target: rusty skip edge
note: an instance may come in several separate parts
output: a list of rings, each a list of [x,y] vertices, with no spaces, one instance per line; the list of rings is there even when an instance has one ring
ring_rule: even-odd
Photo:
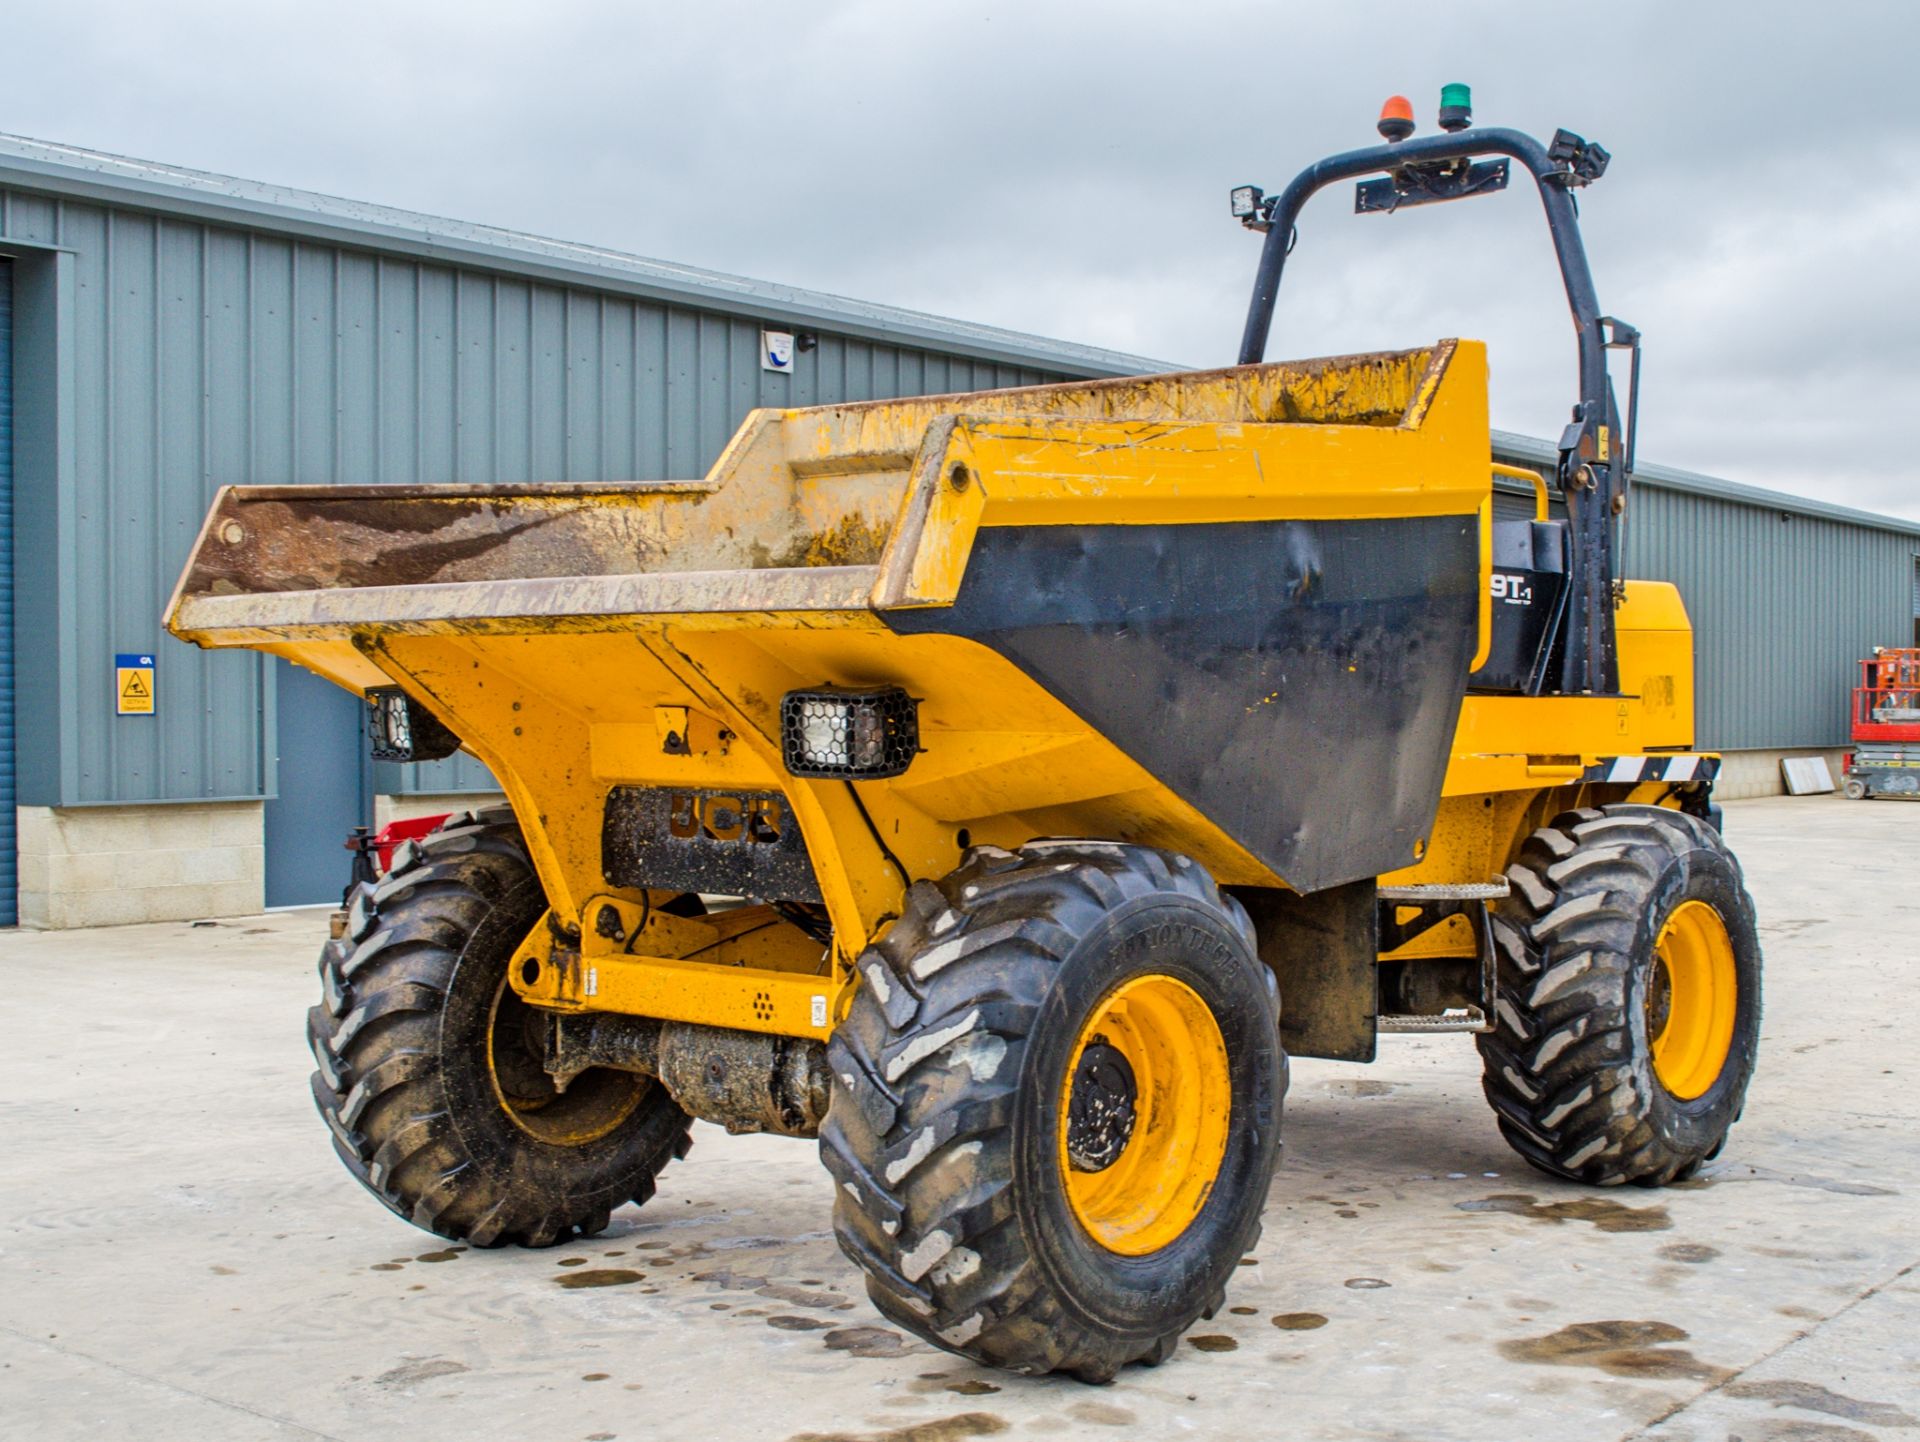
[[[343,638],[371,627],[396,633],[513,632],[534,624],[584,631],[665,615],[851,612],[944,604],[951,595],[922,594],[914,579],[923,553],[972,537],[927,535],[954,430],[968,420],[1048,419],[1094,412],[1157,412],[1162,420],[1207,420],[1201,411],[1227,410],[1246,420],[1339,422],[1415,426],[1453,349],[1445,342],[1425,350],[1258,367],[752,414],[705,480],[615,483],[222,487],[166,610],[166,626],[181,639],[212,648]],[[875,564],[795,563],[809,539],[794,529],[795,482],[816,468],[839,471],[846,463],[788,459],[789,485],[760,492],[737,470],[756,438],[770,426],[808,417],[891,419],[918,420],[910,479]],[[741,521],[764,540],[735,535]]]
[[[867,564],[796,564],[796,556],[831,554],[819,537],[777,532],[785,560],[762,544],[722,543],[700,532],[697,514],[687,516],[676,537],[647,506],[701,504],[719,488],[708,482],[482,487],[229,487],[221,489],[166,610],[166,626],[178,638],[211,648],[343,638],[370,628],[393,633],[508,633],[530,629],[600,630],[653,616],[852,612],[919,603],[909,580],[952,431],[951,417],[927,429],[895,522],[873,547],[880,553]],[[767,513],[791,505],[790,494],[770,498]]]
[[[525,630],[532,619],[582,623],[562,629],[592,629],[650,616],[845,611],[866,609],[881,571],[877,565],[778,570],[689,572],[680,574],[568,577],[188,597],[176,602],[167,624],[175,636],[205,645],[228,646],[297,639],[340,639],[368,626],[396,634],[506,634]]]

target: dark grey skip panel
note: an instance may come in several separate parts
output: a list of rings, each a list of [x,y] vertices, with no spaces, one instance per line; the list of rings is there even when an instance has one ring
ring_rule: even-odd
[[[904,634],[948,633],[978,640],[1004,655],[1299,890],[1310,891],[1409,865],[1435,811],[1477,637],[1478,520],[1468,515],[1402,519],[988,528],[980,532],[954,606],[882,613],[887,625]]]

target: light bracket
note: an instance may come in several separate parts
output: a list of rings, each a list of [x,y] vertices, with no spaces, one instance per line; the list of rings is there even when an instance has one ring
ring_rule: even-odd
[[[461,739],[441,722],[433,713],[399,687],[380,687],[367,690],[366,728],[371,756],[374,761],[405,763],[443,760],[461,749]]]
[[[1230,212],[1248,229],[1263,232],[1271,228],[1270,215],[1273,203],[1258,185],[1241,185],[1230,190]]]
[[[783,697],[780,711],[783,760],[789,773],[798,778],[860,780],[889,778],[904,773],[919,750],[916,700],[897,685],[864,687],[827,686],[790,692]]]

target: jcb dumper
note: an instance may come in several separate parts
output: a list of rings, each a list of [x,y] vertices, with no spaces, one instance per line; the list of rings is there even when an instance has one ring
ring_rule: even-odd
[[[491,767],[511,805],[454,817],[353,893],[309,1019],[316,1103],[349,1170],[398,1215],[450,1239],[539,1246],[594,1233],[687,1148],[690,1119],[817,1139],[835,1184],[835,1232],[887,1318],[945,1348],[1006,1368],[1105,1379],[1130,1360],[1161,1361],[1222,1295],[1258,1230],[1277,1151],[1288,1054],[1370,1060],[1380,1031],[1474,1032],[1500,1129],[1529,1163],[1595,1185],[1684,1179],[1720,1149],[1747,1087],[1757,1033],[1760,967],[1752,908],[1709,799],[1717,759],[1694,753],[1689,622],[1672,586],[1614,580],[1613,541],[1630,471],[1605,353],[1638,337],[1596,310],[1570,202],[1606,154],[1563,131],[1550,147],[1500,129],[1407,140],[1390,112],[1387,144],[1320,163],[1278,198],[1236,191],[1235,211],[1267,240],[1240,365],[1222,371],[753,414],[705,480],[613,485],[233,488],[220,493],[170,608],[176,636],[280,654],[364,696],[377,755],[427,760],[463,747]],[[1299,205],[1327,182],[1361,176],[1361,209],[1391,209],[1497,189],[1515,164],[1539,185],[1580,335],[1582,391],[1533,519],[1494,520],[1484,349],[1470,340],[1295,365],[1259,363]]]

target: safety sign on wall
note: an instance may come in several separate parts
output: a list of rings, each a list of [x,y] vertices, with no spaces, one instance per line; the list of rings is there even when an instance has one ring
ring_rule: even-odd
[[[116,712],[121,715],[152,715],[155,710],[155,664],[153,655],[122,653],[115,656],[115,678]]]

